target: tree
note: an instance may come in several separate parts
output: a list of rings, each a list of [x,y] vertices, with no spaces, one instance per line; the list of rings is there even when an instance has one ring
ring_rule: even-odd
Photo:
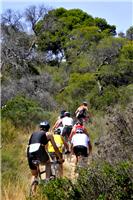
[[[133,39],[133,26],[131,26],[126,32],[126,38],[132,41]]]
[[[113,25],[109,25],[106,21],[105,19],[100,18],[96,17],[95,20],[95,25],[99,27],[100,29],[100,31],[105,31],[109,34],[114,36],[115,34],[116,36],[116,27]]]
[[[86,13],[79,9],[74,9],[68,10],[61,8],[49,11],[47,15],[41,20],[37,23],[36,28],[38,47],[41,51],[43,51],[52,52],[55,57],[58,63],[61,59],[59,61],[58,56],[60,54],[62,59],[64,56],[67,61],[69,54],[68,52],[74,44],[74,48],[76,43],[78,44],[77,47],[78,51],[77,54],[79,54],[83,49],[85,50],[92,41],[97,42],[102,36],[104,31],[104,35],[114,35],[115,33],[115,26],[111,26],[107,24],[106,20],[100,19],[102,18],[95,19],[90,15]]]
[[[39,5],[41,6],[36,7],[38,6],[31,6],[25,10],[25,13],[24,13],[26,20],[27,21],[31,24],[32,30],[35,34],[36,36],[36,25],[39,20],[43,19],[43,17],[47,14],[48,10],[44,5]]]
[[[21,15],[18,13],[16,13],[11,10],[7,10],[3,15],[2,13],[1,21],[1,25],[2,41],[1,39],[2,46],[1,50],[2,60],[2,70],[3,74],[6,70],[6,72],[10,77],[11,73],[14,78],[18,76],[22,73],[22,74],[26,72],[28,69],[26,61],[26,59],[28,59],[31,52],[32,41],[32,37],[31,37],[27,34],[24,32],[24,28],[21,19],[22,21],[22,15]]]

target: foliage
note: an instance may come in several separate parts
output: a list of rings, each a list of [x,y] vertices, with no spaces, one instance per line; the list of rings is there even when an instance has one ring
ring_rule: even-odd
[[[129,27],[129,28],[126,32],[126,37],[130,40],[132,41],[133,39],[133,26]]]
[[[101,109],[101,110],[106,108],[108,106],[116,104],[118,102],[119,94],[118,95],[117,90],[116,88],[112,86],[109,86],[105,88],[103,95],[99,95],[97,91],[95,89],[95,93],[91,95],[93,96],[90,97],[90,102],[93,107],[97,110]]]
[[[37,121],[42,120],[42,117],[44,113],[43,109],[35,102],[29,99],[24,96],[16,96],[16,97],[12,99],[7,102],[6,106],[3,107],[2,112],[2,117],[6,119],[10,119],[15,126],[26,127],[27,125],[27,127],[33,124],[39,122]]]
[[[128,60],[132,60],[133,62],[133,46],[132,42],[128,42],[130,43],[125,44],[121,50],[121,58],[122,56],[121,60],[122,58]]]
[[[110,166],[112,165],[100,161],[93,165],[95,166],[90,167],[86,170],[81,171],[76,186],[78,189],[79,194],[80,192],[80,196],[79,200],[84,200],[88,195],[90,200],[97,199],[97,200],[102,199],[120,200],[123,199],[132,199],[133,185],[133,177],[131,176],[133,168],[132,163],[126,162],[121,163],[115,166]]]
[[[79,176],[76,182],[74,183],[67,179],[59,179],[51,181],[45,185],[42,185],[40,189],[45,199],[47,197],[48,200],[54,200],[58,199],[65,200],[76,200],[74,199],[85,200],[87,196],[91,200],[101,200],[109,199],[113,200],[132,199],[133,186],[132,171],[133,168],[132,163],[126,162],[119,163],[118,165],[114,166],[111,165],[102,161],[101,161],[94,163],[86,169],[83,169],[79,171]]]
[[[72,46],[73,49],[76,45],[76,47],[78,51],[85,50],[92,41],[98,42],[103,36],[102,32],[106,30],[111,33],[111,35],[115,34],[115,26],[110,26],[104,19],[98,18],[95,19],[91,16],[79,9],[74,9],[68,10],[61,8],[55,10],[49,11],[47,15],[36,25],[36,30],[38,37],[37,36],[38,42],[38,48],[42,51],[48,51],[46,52],[52,51],[52,53],[56,55],[56,59],[57,58],[57,54],[61,54],[61,60],[64,56],[66,60],[69,60],[69,50]],[[104,35],[108,35],[108,33],[104,33]],[[99,26],[101,30],[99,32]]]
[[[132,126],[130,122],[133,119],[131,115],[127,117],[126,113],[122,115],[112,115],[111,111],[113,107],[120,106],[124,109],[133,99],[133,51],[132,38],[133,26],[126,31],[126,36],[121,33],[117,37],[113,37],[116,33],[116,27],[107,23],[106,19],[98,18],[94,18],[90,15],[79,9],[73,9],[67,10],[63,8],[53,9],[47,9],[43,6],[38,7],[32,6],[25,10],[24,16],[9,10],[2,16],[2,41],[2,119],[2,176],[4,188],[4,192],[9,183],[15,187],[18,185],[22,186],[23,179],[26,186],[28,185],[26,156],[24,154],[25,145],[27,140],[27,133],[41,120],[46,119],[53,125],[61,109],[69,110],[73,114],[81,102],[88,101],[96,116],[97,124],[87,125],[91,135],[92,141],[104,135],[108,131],[112,132],[111,139],[106,137],[108,142],[105,146],[101,141],[98,151],[100,156],[106,160],[117,162],[114,166],[100,161],[89,166],[87,170],[80,171],[80,175],[76,183],[72,183],[69,179],[60,179],[54,180],[40,187],[40,199],[50,199],[83,200],[89,197],[89,199],[105,200],[109,199],[112,200],[133,199],[132,192],[133,179],[132,174],[132,164],[128,162],[119,163],[121,158],[131,161],[132,155],[130,152],[132,148]],[[31,35],[25,31],[22,22],[22,17],[25,17],[32,27],[33,34]],[[107,129],[104,117],[108,110],[111,120],[109,130]],[[25,131],[21,128],[29,129]],[[126,115],[127,119],[122,116]]]
[[[71,199],[69,198],[73,195],[71,194],[72,192],[72,187],[73,187],[72,183],[69,179],[65,178],[61,179],[62,178],[59,178],[55,180],[52,180],[48,183],[46,185],[42,185],[41,188],[42,193],[44,197],[46,197],[50,200],[58,200],[58,199],[62,200],[67,199]]]
[[[58,101],[64,105],[67,103],[69,108],[73,113],[74,111],[79,104],[85,99],[86,95],[90,92],[96,83],[95,81],[94,74],[89,73],[83,74],[82,75],[79,73],[73,73],[70,77],[69,81],[69,85],[65,88],[65,90],[56,97]]]
[[[18,134],[18,131],[17,133],[15,126],[11,123],[12,122],[6,119],[3,119],[1,122],[1,130],[2,128],[1,136],[1,140],[2,144],[8,143],[12,143],[16,138]]]

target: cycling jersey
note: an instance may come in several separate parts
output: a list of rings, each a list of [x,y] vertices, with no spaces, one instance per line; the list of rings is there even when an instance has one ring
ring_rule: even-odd
[[[60,152],[62,153],[63,149],[63,143],[62,136],[57,134],[54,134],[53,136],[56,144]],[[48,152],[50,153],[55,152],[55,151],[50,141],[48,143]]]
[[[73,147],[81,145],[82,146],[84,146],[88,148],[89,141],[90,141],[88,136],[86,134],[82,133],[83,134],[77,133],[79,134],[75,134],[72,138],[71,142],[73,145]]]
[[[75,124],[72,129],[71,133],[69,137],[69,140],[71,140],[74,134],[75,135],[76,134],[76,130],[79,129],[83,129],[84,133],[88,133],[87,132],[86,128],[82,125],[78,124]]]
[[[44,131],[40,131],[38,132],[34,132],[31,136],[28,144],[27,153],[28,161],[30,169],[34,170],[37,169],[36,166],[33,165],[32,160],[39,160],[43,163],[49,160],[48,154],[47,153],[45,149],[45,146],[48,142],[46,134]]]
[[[38,143],[45,145],[48,143],[47,137],[45,132],[44,131],[40,131],[38,132],[34,132],[31,136],[29,141],[29,145],[33,144]]]
[[[73,119],[70,117],[67,116],[63,118],[62,121],[63,127],[68,126],[72,126],[73,124]]]

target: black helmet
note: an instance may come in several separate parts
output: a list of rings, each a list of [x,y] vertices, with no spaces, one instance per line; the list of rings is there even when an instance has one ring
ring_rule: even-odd
[[[44,121],[40,122],[40,127],[42,130],[47,131],[49,130],[50,126],[48,121]]]
[[[83,129],[78,129],[77,128],[76,133],[80,133],[80,134],[84,133]]]
[[[66,116],[70,117],[70,112],[66,112],[65,111],[64,116]]]
[[[66,110],[62,110],[60,114],[60,118],[63,118],[64,116],[64,112],[65,114]]]
[[[60,136],[61,132],[60,128],[58,128],[54,130],[55,135],[56,134],[59,134]]]

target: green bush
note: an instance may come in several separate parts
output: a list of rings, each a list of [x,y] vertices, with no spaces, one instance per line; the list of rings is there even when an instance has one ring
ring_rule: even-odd
[[[128,162],[119,163],[118,165],[114,166],[110,165],[109,163],[105,163],[105,162],[100,161],[96,163],[94,163],[87,169],[81,169],[79,172],[79,176],[76,182],[74,183],[73,183],[69,180],[65,178],[63,179],[57,179],[49,182],[45,185],[40,186],[40,191],[44,198],[51,200],[87,200],[85,199],[94,200],[126,200],[124,199],[129,200],[133,198],[133,164]]]
[[[30,99],[29,99],[24,96],[16,96],[16,97],[8,101],[6,105],[2,110],[2,116],[4,119],[8,119],[16,126],[24,127],[29,126],[35,123],[38,123],[38,121],[43,119],[44,111],[38,104]]]
[[[97,110],[103,110],[108,106],[112,105],[117,104],[119,98],[119,94],[117,88],[116,88],[113,86],[109,86],[105,88],[103,94],[101,95],[100,96],[96,87],[91,93],[90,96],[90,102],[93,108],[95,108]]]
[[[58,179],[50,181],[51,182],[47,182],[49,183],[45,185],[44,184],[41,186],[41,190],[44,197],[45,199],[47,196],[48,200],[62,200],[73,199],[72,197],[73,191],[72,193],[72,188],[73,186],[71,181],[66,178],[60,179],[62,178],[58,178]]]
[[[74,112],[76,110],[77,106],[79,106],[83,100],[87,100],[85,99],[88,94],[93,88],[96,83],[95,79],[94,74],[89,73],[83,74],[77,73],[73,73],[70,78],[69,80],[69,84],[62,93],[58,94],[56,97],[57,101],[62,104],[72,112]]]
[[[11,121],[4,119],[1,121],[1,126],[2,124],[1,128],[2,132],[1,130],[1,136],[2,144],[5,143],[3,144],[7,143],[10,143],[14,141],[17,136],[17,132],[14,125],[11,123]]]
[[[89,196],[89,200],[105,200],[109,199],[114,200],[122,200],[126,199],[128,200],[133,198],[133,165],[130,163],[126,162],[120,163],[120,164],[116,166],[112,166],[108,163],[104,163],[100,161],[100,162],[96,164],[92,167],[86,170],[84,170],[80,171],[80,175],[77,182],[76,187],[77,187],[81,197],[80,196],[79,200],[85,200],[87,196],[88,198]]]

